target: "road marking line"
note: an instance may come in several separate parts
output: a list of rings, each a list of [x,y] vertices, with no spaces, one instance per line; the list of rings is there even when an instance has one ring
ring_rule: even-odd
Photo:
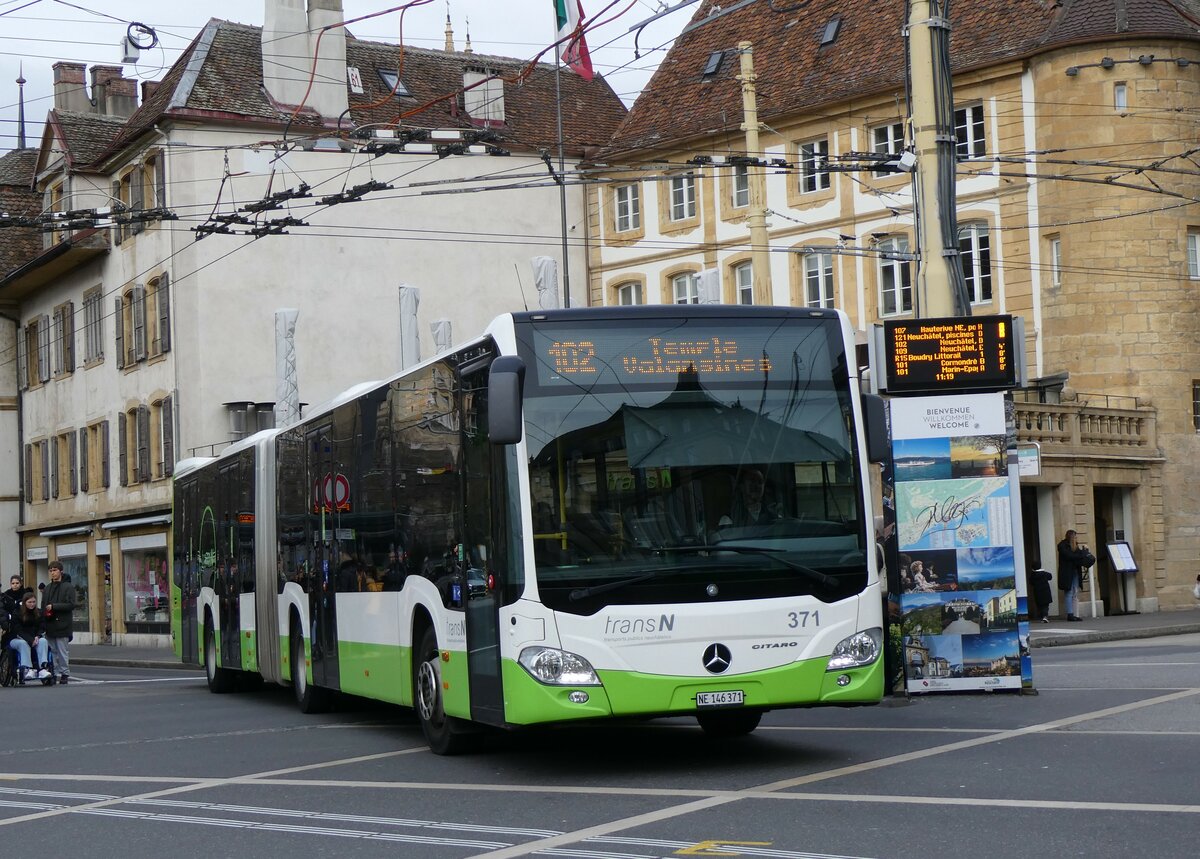
[[[428,752],[426,746],[411,748],[335,760],[274,770],[232,778],[203,779],[192,783],[143,794],[91,803],[0,820],[0,827],[74,813],[105,808],[137,800],[145,800],[229,785],[235,783],[248,781],[252,782],[259,777],[270,777],[297,773],[311,770],[379,760],[419,752]],[[172,779],[177,784],[184,779]]]
[[[873,770],[960,750],[1000,742],[1034,733],[1046,732],[1057,728],[1196,696],[1200,689],[1191,689],[1149,699],[1011,730],[998,732],[993,735],[968,739],[860,764],[778,781],[739,792],[740,796],[699,801],[599,824],[542,841],[512,847],[486,854],[487,859],[511,859],[536,853],[543,849],[562,846],[592,837],[674,818],[737,801],[751,794],[772,793],[789,788]],[[474,859],[483,859],[485,854],[478,854]]]
[[[1048,732],[1058,728],[1171,702],[1200,695],[1200,689],[1189,689],[1140,701],[1111,707],[1015,729],[998,732],[993,735],[961,740],[956,742],[883,758],[877,760],[779,781],[759,786],[756,790],[774,791],[872,770],[960,750],[1004,741],[1031,734]]]

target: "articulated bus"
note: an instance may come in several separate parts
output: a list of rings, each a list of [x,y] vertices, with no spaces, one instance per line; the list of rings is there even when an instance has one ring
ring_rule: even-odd
[[[181,660],[204,665],[210,690],[222,692],[268,682],[292,686],[301,711],[319,711],[341,692],[412,707],[434,753],[463,751],[481,732],[579,721],[691,715],[707,733],[730,736],[751,732],[768,709],[877,703],[883,693],[881,584],[876,559],[868,465],[887,452],[882,400],[859,392],[852,328],[835,310],[669,305],[514,313],[497,318],[482,336],[385,381],[358,385],[297,423],[241,439],[216,458],[182,461],[175,472],[172,596],[174,642]]]

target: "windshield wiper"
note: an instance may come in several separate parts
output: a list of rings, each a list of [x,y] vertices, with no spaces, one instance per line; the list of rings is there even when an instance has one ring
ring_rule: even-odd
[[[578,588],[571,591],[568,596],[570,601],[578,601],[592,596],[621,588],[654,578],[664,571],[664,569],[655,569],[627,578],[607,582],[583,588]]]
[[[685,553],[690,554],[704,552],[732,552],[736,553],[765,555],[788,568],[799,572],[828,590],[835,590],[839,584],[838,579],[812,568],[779,556],[786,549],[761,547],[713,545],[699,545],[693,546],[659,547],[654,551]]]

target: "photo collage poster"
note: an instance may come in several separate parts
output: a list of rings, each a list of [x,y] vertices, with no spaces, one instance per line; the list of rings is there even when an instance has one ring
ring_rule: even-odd
[[[899,605],[906,682],[909,693],[1021,688],[1027,643],[1022,641],[1021,628],[1028,629],[1024,581],[1017,582],[1013,516],[1013,500],[1008,471],[1004,396],[1000,393],[891,399],[891,410],[896,548],[898,553]]]

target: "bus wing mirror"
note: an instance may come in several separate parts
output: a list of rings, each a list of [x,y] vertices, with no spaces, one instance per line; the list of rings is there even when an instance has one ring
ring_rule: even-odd
[[[886,415],[886,402],[881,396],[870,394],[862,394],[864,417],[864,423],[868,460],[873,463],[881,463],[887,460],[891,454]]]
[[[516,444],[521,441],[523,434],[522,399],[525,365],[518,356],[500,356],[494,360],[489,371],[488,390],[488,429],[489,441],[496,445]]]

